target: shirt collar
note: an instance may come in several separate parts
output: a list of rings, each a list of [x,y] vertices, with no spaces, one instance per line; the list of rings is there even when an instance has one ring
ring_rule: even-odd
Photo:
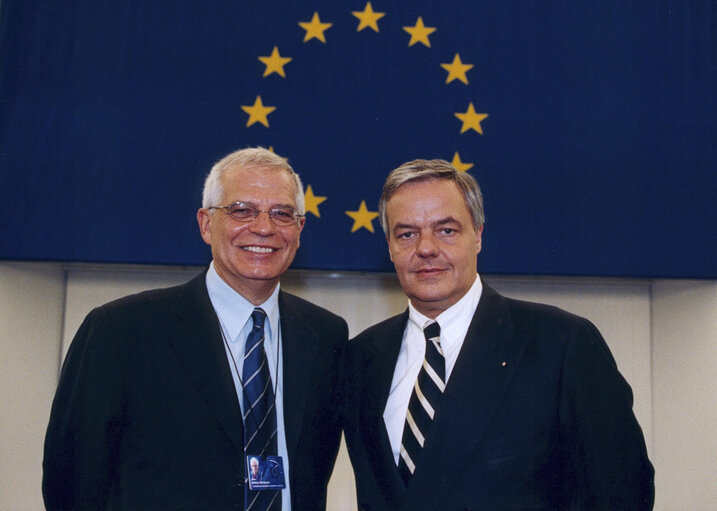
[[[231,342],[237,342],[240,338],[240,333],[250,319],[255,306],[232,288],[219,276],[212,261],[206,275],[206,283],[209,296],[227,338]],[[278,296],[280,288],[278,283],[275,289],[267,300],[258,306],[264,310],[267,316],[266,333],[266,339],[272,344],[276,343],[278,329],[279,317]]]
[[[409,321],[421,331],[431,322],[436,321],[439,323],[441,330],[441,340],[444,350],[457,343],[462,344],[463,339],[474,314],[481,296],[483,287],[478,274],[472,286],[460,300],[437,316],[434,320],[418,312],[409,300]]]

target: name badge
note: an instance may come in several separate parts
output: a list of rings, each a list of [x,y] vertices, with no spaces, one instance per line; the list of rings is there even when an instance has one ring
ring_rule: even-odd
[[[286,487],[282,456],[268,456],[264,457],[259,455],[246,455],[247,479],[250,490],[273,490],[282,489]]]

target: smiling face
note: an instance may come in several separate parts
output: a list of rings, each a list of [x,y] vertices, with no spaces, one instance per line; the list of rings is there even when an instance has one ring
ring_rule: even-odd
[[[300,234],[306,220],[302,217],[299,222],[286,227],[273,225],[267,213],[261,212],[254,221],[242,222],[235,220],[222,210],[202,208],[196,213],[202,237],[211,248],[215,268],[220,277],[254,305],[259,305],[271,295],[281,276],[291,265],[299,245]],[[286,206],[296,209],[296,185],[288,173],[280,169],[250,168],[229,168],[222,177],[223,195],[221,202],[212,206],[223,206],[239,201],[253,204],[259,210],[268,211],[272,208]]]
[[[387,238],[390,256],[394,264],[401,287],[418,311],[430,318],[434,318],[461,299],[471,287],[477,276],[477,256],[481,249],[482,226],[476,231],[471,215],[460,190],[454,182],[449,180],[430,179],[405,183],[391,195],[386,206],[388,229]]]

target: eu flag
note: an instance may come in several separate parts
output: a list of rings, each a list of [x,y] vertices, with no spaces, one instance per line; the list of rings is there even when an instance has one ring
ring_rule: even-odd
[[[387,172],[413,158],[443,158],[476,177],[484,192],[487,218],[479,267],[484,273],[716,278],[717,136],[715,102],[715,13],[712,3],[701,1],[547,2],[397,1],[214,1],[2,0],[0,16],[0,259],[199,265],[209,262],[209,250],[200,239],[195,218],[204,177],[215,160],[236,149],[260,144],[287,158],[305,183],[308,214],[294,268],[388,272],[392,268],[377,216],[377,202]]]

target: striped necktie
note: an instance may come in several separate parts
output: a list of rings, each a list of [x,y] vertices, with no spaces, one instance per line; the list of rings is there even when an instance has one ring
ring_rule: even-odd
[[[445,361],[440,342],[440,326],[436,321],[423,328],[426,341],[426,348],[425,357],[414,387],[409,403],[402,439],[398,468],[403,481],[407,485],[416,467],[423,447],[445,387]]]
[[[248,455],[277,455],[277,423],[274,392],[272,388],[270,372],[264,347],[264,321],[267,314],[260,308],[255,308],[252,314],[253,327],[246,340],[243,368],[243,410],[244,432],[244,458]],[[258,511],[281,510],[281,490],[249,490],[248,483],[245,487],[245,510]]]

